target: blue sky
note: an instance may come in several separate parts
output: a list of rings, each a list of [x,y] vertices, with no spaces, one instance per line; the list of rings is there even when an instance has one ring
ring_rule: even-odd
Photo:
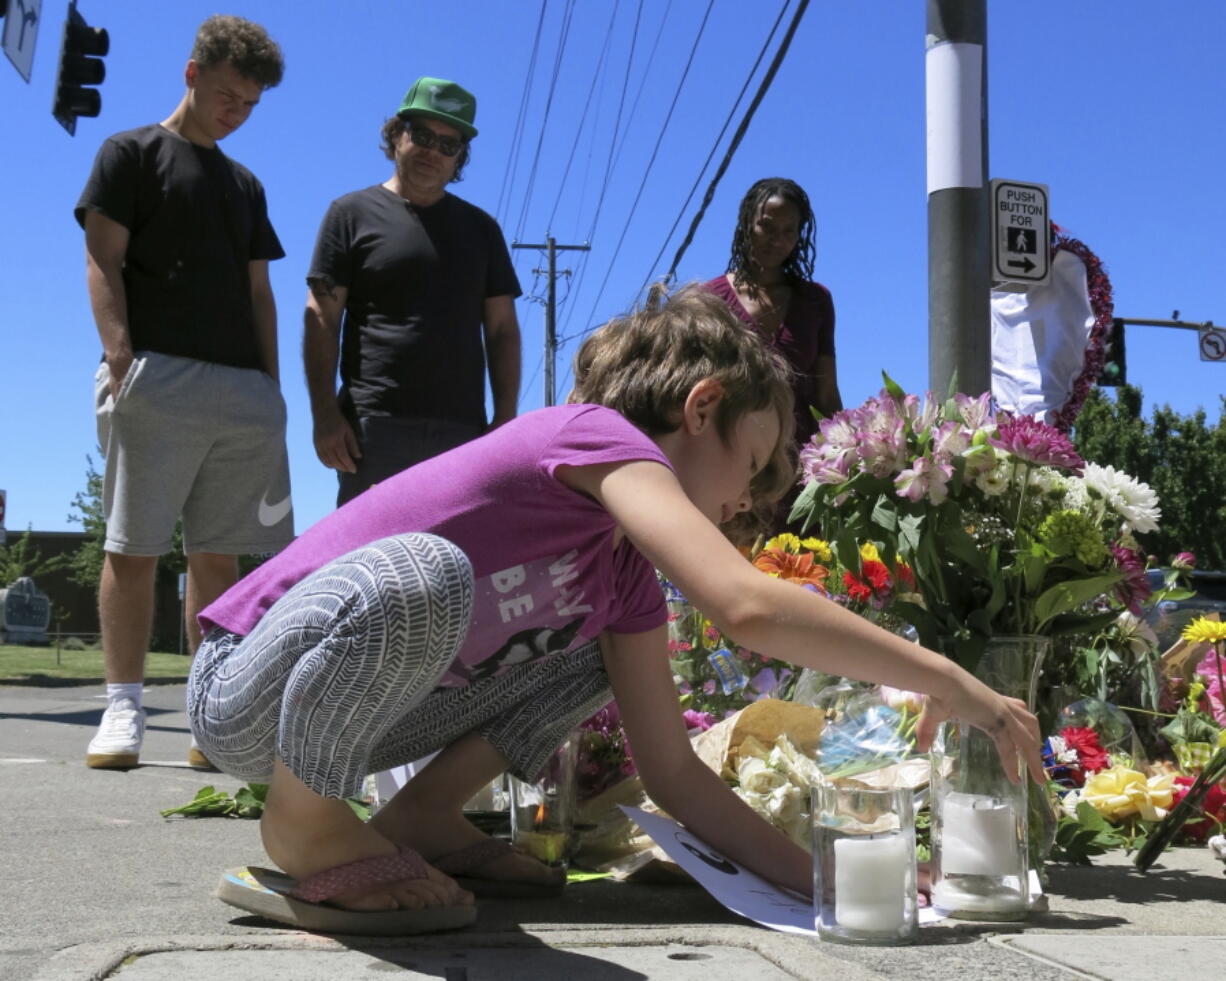
[[[538,1],[454,0],[440,6],[393,0],[247,0],[222,9],[262,22],[285,48],[287,76],[223,148],[261,177],[287,258],[273,264],[298,531],[329,513],[335,496],[335,477],[315,460],[299,350],[305,273],[319,221],[330,199],[388,177],[377,131],[417,75],[454,78],[477,95],[479,133],[466,179],[452,190],[499,217],[509,241],[591,242],[591,253],[560,253],[559,266],[576,272],[560,283],[558,386],[564,394],[576,337],[634,303],[646,281],[666,270],[709,180],[709,169],[689,206],[682,209],[784,1],[714,0],[683,85],[681,79],[709,0],[643,0],[550,0],[544,10]],[[1157,5],[1130,0],[991,0],[989,15],[990,176],[1049,184],[1053,217],[1100,255],[1112,280],[1119,317],[1226,321],[1221,286],[1226,255],[1220,42],[1226,34],[1226,5],[1184,0]],[[925,388],[928,376],[924,70],[925,4],[920,0],[812,1],[789,54],[679,268],[679,280],[706,279],[724,270],[738,201],[760,176],[789,176],[807,187],[819,219],[816,275],[835,295],[840,386],[849,406],[876,392],[884,369],[909,390]],[[0,190],[0,487],[8,491],[8,529],[67,530],[71,498],[83,485],[87,454],[96,457],[91,382],[100,352],[84,285],[83,238],[71,214],[99,144],[109,133],[164,119],[177,104],[194,28],[220,5],[189,0],[80,0],[80,13],[111,35],[101,118],[82,120],[71,139],[50,116],[64,1],[45,0],[30,85],[0,60],[0,100],[5,162]],[[1131,328],[1128,333],[1129,376],[1147,402],[1218,416],[1226,365],[1201,363],[1192,331]],[[523,411],[542,406],[542,255],[522,250],[514,256],[527,295],[518,306],[524,341]],[[541,28],[535,75],[527,82],[538,22]]]

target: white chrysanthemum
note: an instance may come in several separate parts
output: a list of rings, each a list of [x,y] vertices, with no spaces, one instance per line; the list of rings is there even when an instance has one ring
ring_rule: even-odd
[[[1073,790],[1063,796],[1060,800],[1060,808],[1064,815],[1071,818],[1076,818],[1076,812],[1077,806],[1082,798],[1082,794],[1080,790]]]
[[[1030,469],[1029,482],[1031,487],[1046,495],[1063,493],[1067,483],[1063,474],[1050,467],[1041,466]]]
[[[993,468],[978,475],[975,479],[976,485],[980,491],[990,498],[1003,494],[1010,484],[1014,467],[1008,459],[998,459]]]
[[[1087,486],[1101,494],[1131,530],[1141,533],[1156,531],[1161,514],[1156,493],[1146,484],[1111,466],[1102,466],[1092,463],[1086,463],[1084,471],[1084,479]]]

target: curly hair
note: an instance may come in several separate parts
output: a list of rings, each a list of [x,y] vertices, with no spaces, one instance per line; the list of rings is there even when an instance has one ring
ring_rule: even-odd
[[[392,116],[385,121],[381,130],[381,148],[385,156],[390,160],[395,160],[395,146],[408,126],[408,120],[397,116]],[[448,183],[456,183],[463,180],[463,172],[471,156],[471,143],[467,140],[462,140],[463,145],[458,155],[455,172]]]
[[[191,58],[202,68],[212,68],[228,62],[241,76],[256,82],[266,89],[278,86],[284,74],[284,61],[281,48],[260,25],[236,16],[228,15],[214,15],[202,23],[195,38]]]
[[[797,246],[783,263],[782,271],[785,278],[793,285],[812,279],[815,250],[814,239],[815,219],[807,193],[794,181],[784,178],[765,178],[754,183],[741,201],[727,271],[732,274],[737,285],[757,282],[758,270],[752,256],[752,230],[767,199],[776,196],[790,203],[797,209],[800,219]]]
[[[772,408],[780,420],[780,435],[770,457],[750,486],[755,508],[778,501],[795,483],[797,471],[791,444],[794,424],[790,368],[784,360],[739,323],[723,300],[692,283],[669,295],[663,284],[655,284],[642,308],[608,322],[583,341],[573,365],[575,383],[567,402],[600,404],[613,408],[651,437],[677,430],[685,400],[694,386],[709,377],[719,381],[724,393],[716,410],[715,425],[722,439],[727,443],[739,419],[751,412]]]

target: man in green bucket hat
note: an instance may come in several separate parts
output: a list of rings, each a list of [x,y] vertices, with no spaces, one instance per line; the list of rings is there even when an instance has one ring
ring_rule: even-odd
[[[321,463],[339,472],[338,506],[395,473],[474,438],[515,416],[520,382],[520,335],[513,301],[521,292],[500,227],[490,215],[446,190],[448,184],[461,180],[476,130],[476,97],[453,81],[424,76],[412,84],[396,112],[382,127],[383,151],[395,167],[389,180],[342,196],[331,204],[321,225],[309,272],[304,334],[304,360],[313,413],[315,447]],[[487,371],[493,407],[492,419],[484,411]]]

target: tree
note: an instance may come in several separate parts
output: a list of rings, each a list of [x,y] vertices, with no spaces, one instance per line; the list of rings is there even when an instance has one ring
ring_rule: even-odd
[[[58,569],[67,564],[69,560],[64,556],[57,556],[44,560],[40,551],[31,544],[31,531],[28,527],[15,541],[0,545],[0,588],[7,587],[20,578],[25,577],[35,578]]]
[[[1155,407],[1152,422],[1142,419],[1143,398],[1140,388],[1125,384],[1117,389],[1114,401],[1100,389],[1092,389],[1074,426],[1074,440],[1083,457],[1101,465],[1111,465],[1150,485],[1158,495],[1163,513],[1159,531],[1141,537],[1142,544],[1163,563],[1178,551],[1189,550],[1197,555],[1200,568],[1226,569],[1226,481],[1226,398],[1220,399],[1218,424],[1210,426],[1203,408],[1185,417],[1168,406]]]
[[[103,489],[103,477],[95,470],[92,458],[87,455],[86,488],[74,495],[68,520],[82,525],[87,540],[69,558],[70,579],[77,584],[96,590],[100,582],[105,538],[105,522],[102,499]]]

